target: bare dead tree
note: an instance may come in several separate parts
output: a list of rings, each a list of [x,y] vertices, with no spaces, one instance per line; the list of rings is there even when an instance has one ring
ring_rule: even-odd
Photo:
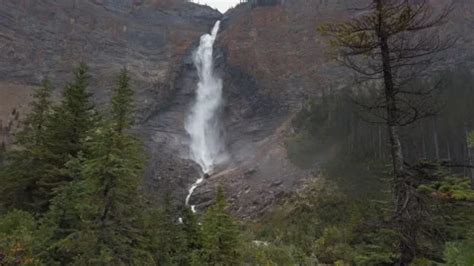
[[[439,60],[441,53],[455,44],[456,38],[441,38],[437,28],[446,22],[453,8],[452,4],[446,6],[441,10],[432,9],[427,0],[371,0],[368,6],[355,10],[359,14],[353,19],[344,23],[323,26],[320,31],[331,38],[330,43],[338,52],[336,60],[356,73],[357,84],[364,84],[363,90],[377,89],[369,101],[356,103],[362,108],[387,126],[393,167],[393,190],[395,201],[394,220],[400,235],[400,265],[408,265],[417,253],[417,237],[419,222],[422,218],[421,199],[417,196],[413,173],[405,163],[399,128],[414,123],[420,119],[433,115],[439,110],[434,103],[436,92],[440,85],[439,81],[432,86],[416,84],[414,80],[427,79],[431,73],[427,70]]]

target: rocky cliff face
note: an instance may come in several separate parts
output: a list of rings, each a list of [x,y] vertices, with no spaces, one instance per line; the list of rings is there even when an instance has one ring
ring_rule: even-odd
[[[323,23],[336,22],[359,15],[354,7],[367,6],[368,0],[347,1],[343,0],[293,0],[291,1],[268,1],[261,5],[242,5],[226,13],[223,22],[223,28],[217,44],[223,52],[223,67],[227,104],[225,118],[229,151],[234,156],[232,163],[222,172],[214,176],[196,191],[196,201],[206,206],[217,183],[223,183],[231,193],[236,213],[245,216],[257,215],[279,200],[287,193],[295,190],[305,178],[315,174],[311,171],[304,171],[291,164],[288,159],[285,147],[285,139],[291,132],[290,121],[293,115],[309,97],[316,97],[327,91],[342,88],[350,84],[350,73],[334,64],[330,59],[326,42],[317,32],[317,27]],[[468,28],[474,12],[474,2],[466,0],[457,0],[450,23],[441,28],[443,33],[454,36],[462,36],[455,51],[450,51],[449,62],[443,61],[443,67],[458,63],[468,63],[472,58],[473,31]],[[432,4],[436,8],[446,5],[446,1],[432,0]],[[317,170],[317,164],[313,170]]]
[[[150,159],[164,169],[169,169],[181,160],[173,157],[167,161],[166,151],[160,151],[159,159],[154,156],[157,145],[152,144],[155,131],[166,130],[172,131],[175,126],[168,126],[165,119],[157,126],[155,117],[164,109],[171,105],[171,100],[175,98],[177,87],[175,83],[180,73],[183,59],[187,56],[201,35],[206,32],[221,15],[217,10],[180,0],[146,0],[142,1],[118,0],[68,0],[60,1],[0,0],[0,126],[0,140],[7,142],[11,140],[10,136],[17,124],[19,114],[23,114],[33,88],[39,85],[44,78],[50,79],[58,95],[71,75],[73,68],[81,61],[86,62],[90,67],[93,78],[90,86],[98,106],[107,100],[116,75],[121,68],[126,67],[130,70],[137,98],[138,116],[138,125],[136,130],[145,140],[151,155]],[[159,181],[161,177],[151,166],[147,180],[154,186],[163,187]],[[188,184],[187,179],[173,171],[167,178],[178,181],[183,190]],[[175,169],[184,169],[181,165]],[[159,162],[163,157],[166,162]],[[189,173],[186,177],[193,178]]]
[[[30,92],[45,77],[51,78],[58,94],[76,63],[80,61],[88,62],[94,77],[91,86],[97,103],[106,102],[117,71],[125,66],[131,71],[137,98],[138,124],[134,130],[145,142],[149,158],[144,189],[158,202],[167,192],[177,201],[183,203],[189,187],[199,175],[199,168],[187,159],[187,137],[184,127],[184,121],[193,101],[197,78],[192,59],[192,51],[196,48],[200,35],[209,31],[216,20],[223,19],[223,25],[216,44],[216,69],[224,79],[225,107],[222,114],[226,135],[226,143],[231,159],[197,189],[191,201],[199,210],[211,202],[216,186],[220,184],[228,191],[235,213],[243,217],[256,216],[300,185],[301,180],[313,174],[309,171],[299,169],[287,160],[285,145],[285,139],[291,132],[290,120],[306,99],[346,84],[344,71],[333,64],[325,53],[325,43],[315,30],[322,22],[335,21],[353,16],[347,9],[358,2],[345,0],[282,0],[270,5],[240,5],[223,16],[215,10],[179,0],[64,0],[60,1],[0,0],[0,117],[3,139],[15,126],[15,122],[24,111]],[[462,0],[464,17],[472,24],[473,5],[470,0]],[[469,28],[456,20],[453,27],[468,36]],[[472,45],[472,37],[462,39],[466,55]]]
[[[24,101],[24,97],[31,91],[18,85],[36,86],[45,78],[50,78],[58,92],[70,76],[71,69],[81,61],[87,62],[91,68],[94,78],[91,86],[99,101],[104,99],[118,70],[123,67],[129,68],[133,75],[136,85],[141,117],[146,118],[155,105],[161,105],[171,93],[173,82],[182,59],[199,36],[209,28],[215,20],[221,17],[220,13],[212,9],[177,0],[159,1],[97,0],[32,1],[28,0],[17,1],[1,0],[0,7],[0,75],[2,102],[2,114],[15,105]],[[9,101],[3,101],[6,94]]]

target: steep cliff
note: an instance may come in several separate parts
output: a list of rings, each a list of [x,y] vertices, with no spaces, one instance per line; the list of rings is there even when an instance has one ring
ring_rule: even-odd
[[[166,120],[161,120],[157,125],[155,117],[176,98],[176,92],[179,87],[175,85],[181,70],[182,61],[190,52],[200,36],[210,28],[216,20],[222,16],[219,12],[210,8],[180,0],[148,0],[140,1],[118,0],[72,0],[60,1],[0,0],[0,141],[8,143],[27,105],[31,92],[45,78],[51,79],[55,94],[59,95],[66,82],[70,79],[73,68],[81,61],[89,65],[93,77],[90,88],[99,109],[107,99],[118,71],[125,66],[131,71],[138,112],[136,132],[145,140],[150,156],[150,169],[147,173],[147,179],[151,189],[151,195],[159,195],[155,187],[163,188],[163,191],[176,190],[174,186],[168,187],[167,183],[177,182],[179,190],[184,192],[194,174],[179,174],[187,169],[180,164],[180,156],[167,155],[169,150],[161,150],[160,146],[153,141],[154,134],[163,130],[173,131],[175,127],[181,130],[182,124],[168,125]],[[178,169],[169,173],[165,178],[171,182],[160,182],[162,175],[155,173],[156,169]],[[160,150],[156,157],[154,150]],[[183,105],[180,113],[185,113]]]
[[[221,17],[220,13],[209,8],[179,0],[157,1],[100,0],[32,1],[26,0],[18,1],[2,0],[0,4],[0,87],[1,110],[0,119],[5,121],[9,112],[23,103],[31,90],[27,86],[36,86],[45,78],[51,79],[56,91],[60,91],[75,65],[82,60],[90,65],[94,78],[91,88],[96,96],[98,102],[103,101],[113,81],[113,77],[121,67],[127,67],[132,72],[137,92],[141,118],[145,119],[154,107],[163,104],[172,92],[172,83],[182,58],[201,34],[207,30],[214,21]]]
[[[222,172],[213,177],[196,190],[196,200],[203,205],[210,199],[216,183],[222,183],[231,193],[236,212],[243,216],[256,215],[282,198],[286,193],[294,191],[302,181],[319,169],[316,164],[313,170],[305,171],[296,167],[289,162],[285,147],[285,141],[292,130],[289,122],[295,113],[308,98],[318,96],[330,90],[335,90],[346,87],[351,84],[351,73],[332,62],[326,40],[318,34],[317,27],[325,23],[342,21],[358,15],[360,11],[354,7],[367,6],[368,1],[324,1],[294,0],[290,1],[270,1],[259,4],[258,1],[241,5],[225,14],[224,21],[224,28],[218,40],[218,46],[222,49],[227,107],[224,120],[226,124],[228,147],[234,161]],[[460,37],[456,48],[448,52],[447,60],[443,60],[441,67],[448,68],[460,63],[472,64],[473,33],[470,27],[474,10],[473,1],[460,0],[455,2],[450,22],[440,28],[441,33],[453,38]],[[434,12],[446,5],[446,1],[432,0]]]

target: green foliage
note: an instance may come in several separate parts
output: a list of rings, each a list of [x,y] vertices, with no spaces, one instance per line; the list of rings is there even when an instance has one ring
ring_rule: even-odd
[[[192,212],[190,208],[185,208],[182,213],[182,223],[180,227],[185,238],[183,254],[181,256],[186,255],[186,261],[190,264],[197,262],[199,253],[198,251],[203,249],[203,235],[202,228],[199,222],[197,215]],[[182,265],[186,263],[180,264]]]
[[[3,185],[1,194],[4,196],[1,201],[5,208],[18,208],[43,214],[47,209],[50,201],[58,189],[72,180],[65,166],[67,162],[75,157],[81,152],[85,152],[84,142],[89,131],[94,127],[95,113],[89,99],[90,95],[87,91],[87,85],[89,77],[86,66],[82,63],[75,72],[75,80],[65,88],[60,106],[53,107],[50,100],[51,90],[49,83],[45,82],[42,87],[35,92],[34,99],[31,105],[31,113],[26,117],[22,131],[16,135],[16,148],[11,151],[7,157],[7,163],[0,175]]]
[[[467,266],[474,265],[474,237],[471,235],[467,240],[463,241],[455,242],[451,242],[447,243],[444,252],[445,259],[446,265],[459,266]]]
[[[15,136],[16,144],[21,146],[26,149],[35,149],[39,146],[44,145],[46,141],[45,137],[45,133],[47,129],[47,124],[49,117],[50,119],[52,105],[51,98],[52,89],[48,80],[43,82],[41,87],[36,90],[33,96],[33,100],[30,104],[31,110],[23,122],[23,129]]]
[[[127,74],[124,70],[120,76],[119,83],[113,98],[113,102],[120,98],[124,108],[112,107],[110,120],[102,121],[84,144],[87,148],[88,154],[87,158],[70,161],[69,165],[71,169],[68,176],[74,177],[77,173],[77,181],[70,183],[69,187],[61,192],[55,200],[51,212],[56,214],[57,235],[53,246],[57,246],[61,254],[58,258],[72,258],[72,263],[81,264],[109,264],[118,265],[146,263],[153,263],[153,256],[148,250],[146,235],[143,229],[144,203],[138,192],[144,162],[139,142],[124,132],[131,124],[122,122],[130,116],[132,96],[128,87],[128,79]],[[90,109],[84,109],[84,113]]]
[[[38,259],[37,255],[41,250],[43,242],[41,233],[38,229],[38,225],[32,214],[22,211],[14,210],[0,218],[0,265],[43,265],[42,261]]]
[[[186,235],[183,230],[183,224],[179,224],[176,210],[172,205],[168,195],[165,199],[165,204],[155,219],[158,221],[155,233],[155,243],[158,256],[157,259],[158,264],[163,265],[189,265],[191,258],[188,256],[191,256],[190,250],[186,249],[187,242]],[[188,224],[195,220],[186,220]]]
[[[474,221],[474,204],[472,204],[472,191],[469,186],[469,179],[447,173],[444,173],[439,180],[422,185],[418,188],[422,196],[426,197],[429,204],[431,216],[424,227],[422,231],[430,233],[432,237],[428,243],[425,239],[423,246],[423,250],[429,259],[441,260],[440,254],[447,242],[457,242],[470,234],[471,228]]]
[[[51,88],[49,82],[45,81],[42,86],[34,92],[32,104],[30,104],[31,112],[25,117],[21,131],[16,134],[15,147],[6,153],[6,159],[5,166],[0,171],[0,180],[2,184],[0,191],[0,203],[5,208],[16,208],[26,210],[42,211],[46,200],[43,196],[43,191],[38,184],[43,177],[47,176],[51,168],[48,161],[51,155],[47,145],[46,133],[49,129],[47,125],[51,115]]]
[[[50,167],[48,174],[41,178],[37,183],[41,190],[46,202],[44,205],[55,195],[56,191],[73,179],[66,167],[67,163],[75,158],[80,154],[85,155],[89,154],[85,145],[87,137],[96,126],[97,116],[93,105],[90,101],[91,94],[88,91],[88,85],[90,77],[87,65],[81,63],[78,68],[74,72],[74,81],[68,84],[64,89],[61,103],[53,108],[53,114],[48,122],[48,130],[45,134],[47,149],[49,153],[48,163]]]
[[[238,264],[241,258],[240,250],[241,246],[241,240],[238,225],[234,218],[230,214],[227,209],[227,205],[223,190],[219,187],[214,205],[209,208],[204,215],[202,222],[203,250],[201,255],[204,262],[209,265],[233,265]]]
[[[470,132],[468,136],[468,140],[469,146],[470,148],[474,147],[474,132]]]
[[[331,264],[336,265],[386,265],[395,263],[398,259],[394,240],[399,238],[387,221],[390,208],[388,193],[390,188],[384,180],[387,154],[381,152],[384,138],[379,127],[370,127],[362,123],[354,114],[355,108],[344,101],[345,95],[331,94],[309,104],[293,121],[298,135],[287,143],[290,158],[303,167],[311,167],[317,162],[323,166],[325,178],[309,180],[299,191],[261,221],[249,224],[244,233],[239,224],[230,214],[222,188],[218,191],[215,203],[201,216],[188,209],[178,210],[169,198],[160,210],[148,206],[139,191],[144,163],[142,144],[128,133],[133,123],[133,93],[127,71],[121,71],[107,114],[98,118],[89,100],[87,67],[82,65],[75,71],[75,80],[66,87],[61,104],[53,108],[49,99],[51,91],[48,83],[36,91],[30,114],[25,119],[23,130],[17,134],[16,148],[7,152],[7,159],[0,172],[1,191],[0,202],[6,214],[0,218],[0,264],[13,265],[301,265]],[[444,260],[449,265],[472,265],[473,237],[465,238],[474,222],[473,195],[469,187],[469,180],[448,173],[436,174],[437,179],[418,186],[418,192],[430,199],[429,207],[438,211],[425,223],[419,235],[420,257],[414,261],[414,265],[426,265],[442,261],[440,255],[444,249]],[[424,236],[429,234],[436,236],[436,241]],[[20,208],[31,212],[18,211],[13,208]]]
[[[431,266],[436,264],[432,261],[426,258],[415,258],[412,262],[411,264],[414,266]]]
[[[303,254],[299,256],[294,252],[293,258],[299,258],[298,262],[316,260],[320,263],[326,263],[333,264],[337,263],[361,265],[375,265],[393,262],[396,258],[393,242],[395,233],[383,224],[384,217],[383,204],[367,201],[349,199],[342,194],[333,183],[319,179],[308,181],[300,192],[263,221],[265,225],[257,230],[260,237],[272,243],[277,242],[286,246],[293,245],[296,250],[300,250]]]
[[[418,188],[424,192],[430,193],[432,196],[445,201],[451,200],[462,201],[474,201],[474,190],[472,190],[470,186],[470,182],[469,178],[465,178],[456,176],[449,176],[441,180],[433,182],[427,185],[423,185]]]
[[[328,227],[324,229],[321,237],[315,241],[314,248],[316,254],[318,258],[321,262],[330,263],[338,261],[349,261],[353,256],[353,252],[351,248],[347,243],[348,233],[346,230],[342,230],[336,227]]]
[[[287,142],[288,155],[292,162],[302,167],[321,166],[326,179],[333,181],[339,192],[339,199],[334,198],[334,190],[324,199],[319,200],[324,205],[331,206],[329,211],[322,211],[334,217],[333,223],[337,223],[337,217],[350,217],[347,212],[364,213],[364,209],[358,210],[356,205],[371,206],[374,212],[390,209],[392,199],[389,195],[390,188],[388,166],[390,156],[385,146],[388,140],[385,127],[363,122],[365,120],[374,121],[368,117],[363,117],[352,101],[345,101],[348,95],[360,102],[370,102],[373,94],[345,95],[341,91],[322,95],[321,99],[310,101],[294,119],[293,124],[296,133]],[[332,264],[337,261],[348,263],[343,255],[349,255],[353,264],[367,265],[397,261],[393,247],[394,239],[400,238],[390,229],[390,224],[384,225],[382,221],[389,219],[390,215],[383,215],[378,218],[373,217],[370,210],[361,221],[379,228],[369,235],[368,231],[356,234],[345,226],[334,225],[317,218],[317,214],[310,213],[313,206],[306,208],[299,207],[298,215],[285,213],[290,212],[297,202],[312,202],[311,196],[295,201],[283,211],[274,215],[268,223],[277,227],[288,228],[288,233],[283,234],[276,229],[266,227],[259,230],[263,236],[272,236],[278,239],[286,239],[285,244],[292,243],[309,255],[312,241],[319,241],[318,251],[328,256]],[[417,239],[419,247],[417,254],[424,256],[426,260],[440,262],[444,243],[449,239],[455,240],[464,235],[473,222],[472,195],[468,178],[458,177],[459,169],[451,169],[441,172],[433,172],[426,176],[413,177],[417,184],[423,184],[418,187],[418,192],[422,192],[421,202],[426,206]],[[436,159],[434,130],[437,134],[440,157],[455,162],[469,161],[466,155],[466,130],[471,127],[471,114],[469,106],[474,98],[471,87],[473,83],[472,74],[461,65],[458,69],[442,73],[448,80],[449,88],[440,92],[447,106],[435,120],[423,120],[412,126],[402,130],[407,162],[417,162],[422,158],[426,160],[432,158]],[[353,203],[345,206],[348,197]],[[320,191],[316,190],[309,194],[318,195]],[[337,214],[340,205],[344,209]],[[371,241],[384,243],[374,245]],[[386,236],[394,237],[382,240]],[[423,258],[418,258],[420,265]],[[299,219],[292,220],[295,215]],[[330,203],[333,199],[337,204]],[[372,247],[382,247],[377,250]],[[371,205],[378,202],[378,206]]]
[[[298,258],[297,251],[294,247],[290,246],[278,246],[270,243],[264,242],[253,241],[249,241],[247,245],[243,246],[242,255],[245,264],[252,265],[265,265],[269,266],[276,265],[298,265]]]
[[[112,107],[111,111],[114,130],[118,132],[122,132],[123,130],[128,128],[132,125],[133,121],[133,112],[134,114],[133,105],[133,92],[129,85],[130,79],[127,69],[123,69],[120,74],[118,80],[117,86],[111,103]]]
[[[4,142],[1,142],[0,145],[0,168],[3,167],[4,161],[5,160],[6,146]]]
[[[49,147],[55,155],[58,165],[64,165],[71,157],[75,157],[79,152],[84,150],[84,143],[91,129],[95,128],[96,115],[93,104],[90,101],[91,94],[87,91],[90,76],[88,72],[88,68],[85,64],[81,64],[74,72],[75,80],[66,86],[63,92],[63,97],[60,105],[55,107],[55,111],[50,123],[51,132],[48,135]]]
[[[238,264],[241,260],[240,232],[236,222],[229,213],[221,190],[218,194],[216,204],[205,214],[201,224],[198,217],[186,208],[181,214],[182,222],[178,222],[177,212],[169,200],[161,211],[148,207],[139,191],[143,166],[145,162],[141,143],[127,133],[133,124],[133,92],[130,87],[128,74],[125,69],[120,73],[108,114],[101,118],[96,115],[87,88],[89,78],[87,67],[82,64],[75,72],[75,80],[66,87],[60,105],[53,108],[49,100],[51,87],[46,83],[35,95],[31,114],[26,117],[24,129],[17,137],[17,149],[9,153],[6,167],[2,168],[2,182],[4,194],[0,202],[7,211],[16,205],[39,215],[35,217],[29,213],[14,210],[0,220],[0,253],[4,264],[40,265],[43,261],[47,265],[155,265],[199,265],[206,264],[217,265]]]

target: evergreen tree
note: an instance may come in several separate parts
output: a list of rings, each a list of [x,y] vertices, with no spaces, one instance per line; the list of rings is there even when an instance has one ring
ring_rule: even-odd
[[[75,157],[79,152],[84,150],[84,142],[87,135],[94,126],[95,116],[94,105],[89,101],[92,94],[87,91],[90,78],[87,65],[82,62],[74,72],[74,81],[66,86],[63,93],[63,98],[61,104],[55,109],[55,113],[51,122],[51,131],[48,139],[50,147],[57,156],[58,163],[62,166],[72,157]]]
[[[237,222],[234,219],[228,211],[228,207],[223,190],[220,187],[217,192],[216,201],[213,206],[210,207],[204,215],[202,224],[203,236],[203,245],[202,258],[204,263],[210,265],[235,265],[239,264],[240,258],[240,234]]]
[[[172,205],[169,196],[167,194],[163,207],[160,211],[157,218],[158,222],[156,232],[156,237],[157,261],[159,265],[188,265],[187,255],[185,247],[186,245],[186,236],[183,230],[183,225],[179,223],[178,217],[176,215],[177,211]]]
[[[202,232],[201,227],[198,222],[198,217],[189,208],[185,208],[181,211],[177,211],[172,205],[169,196],[166,196],[163,207],[156,216],[155,220],[159,222],[155,224],[156,227],[151,231],[155,232],[154,237],[154,245],[157,249],[157,262],[161,265],[189,265],[202,264],[200,256],[203,247],[202,242]],[[180,218],[175,214],[181,213]]]
[[[445,265],[451,266],[468,265],[474,265],[474,253],[472,252],[474,249],[474,236],[470,235],[468,239],[464,241],[456,242],[451,242],[447,243],[444,252],[445,259],[446,263]]]
[[[88,73],[88,67],[82,62],[74,72],[74,81],[66,86],[63,92],[63,98],[60,105],[54,108],[54,113],[48,124],[48,129],[45,133],[45,144],[50,156],[48,160],[50,167],[48,175],[42,177],[37,184],[40,187],[42,196],[45,200],[41,204],[46,207],[49,201],[60,187],[71,181],[72,177],[65,166],[67,162],[78,156],[80,152],[87,154],[85,143],[86,139],[91,132],[97,125],[97,116],[93,105],[90,101],[91,94],[87,90],[90,77]]]
[[[197,215],[189,208],[185,208],[182,213],[182,224],[181,226],[183,231],[186,238],[186,253],[189,254],[202,249],[203,243],[201,226],[199,224]]]
[[[132,94],[128,84],[128,73],[124,70],[120,75],[118,88],[114,91],[112,102],[111,118],[103,121],[87,143],[88,156],[80,164],[80,181],[71,183],[73,187],[64,191],[58,197],[66,197],[65,199],[56,201],[52,209],[58,209],[57,214],[66,213],[71,209],[75,209],[78,214],[72,213],[73,218],[76,214],[82,221],[76,225],[74,219],[58,224],[58,230],[72,229],[70,233],[55,241],[67,249],[61,249],[69,253],[67,257],[72,257],[75,264],[139,265],[153,264],[153,256],[147,249],[148,241],[143,227],[144,207],[143,201],[139,194],[140,175],[143,165],[142,152],[138,141],[124,132],[132,123],[131,115],[132,109]],[[79,195],[80,201],[75,197],[67,197],[72,194]],[[72,207],[64,202],[72,202]],[[55,219],[60,222],[65,219]]]
[[[20,132],[16,136],[14,148],[5,155],[7,157],[4,169],[0,173],[0,178],[2,185],[0,189],[0,202],[4,207],[8,207],[34,211],[41,211],[44,200],[37,182],[47,175],[49,168],[48,158],[52,155],[46,146],[46,133],[48,129],[47,124],[51,116],[51,112],[52,104],[50,99],[51,95],[51,87],[48,81],[45,81],[41,87],[36,90],[33,96],[33,100],[31,104],[31,110],[23,122],[23,126]]]
[[[124,129],[130,128],[133,123],[133,89],[132,91],[129,85],[130,79],[127,70],[123,69],[119,76],[117,86],[114,97],[112,99],[112,120],[114,129],[117,133],[122,134]]]
[[[87,225],[84,221],[84,214],[91,213],[93,207],[86,200],[88,195],[90,195],[90,189],[82,178],[82,164],[84,160],[80,154],[79,158],[73,159],[66,164],[67,172],[75,179],[62,187],[57,191],[57,195],[52,199],[50,208],[41,222],[44,231],[48,232],[48,239],[45,245],[47,252],[42,253],[42,260],[51,265],[68,265],[73,263],[76,259],[76,257],[81,255],[81,251],[85,250],[90,244],[91,240],[86,238],[82,235],[75,234],[81,230],[85,230]],[[73,239],[80,237],[82,239]]]
[[[1,142],[0,145],[0,169],[3,166],[5,157],[6,150],[6,146],[4,142]]]
[[[0,265],[43,265],[41,260],[37,256],[41,250],[44,237],[38,229],[37,223],[33,215],[27,212],[17,210],[13,210],[0,218]]]
[[[33,96],[33,100],[30,105],[31,109],[30,113],[28,114],[23,122],[23,128],[16,136],[16,144],[27,149],[34,149],[45,143],[45,134],[47,127],[46,127],[49,117],[50,119],[52,105],[51,98],[52,89],[49,81],[45,80],[42,84],[42,86],[35,91]]]

